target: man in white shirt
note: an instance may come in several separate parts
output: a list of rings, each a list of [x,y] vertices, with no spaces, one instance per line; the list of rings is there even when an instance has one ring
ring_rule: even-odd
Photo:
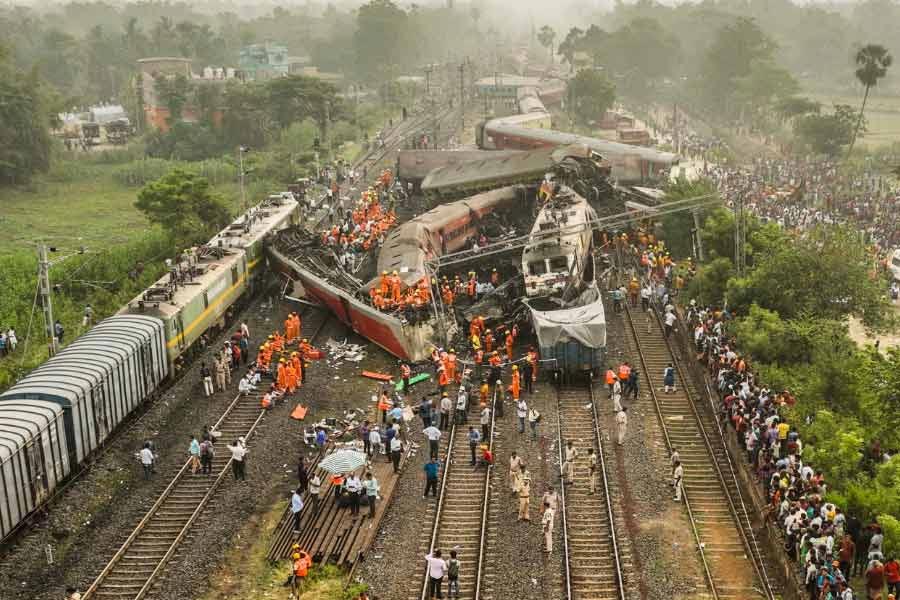
[[[245,446],[242,439],[240,438],[232,445],[226,445],[227,449],[230,451],[232,456],[231,461],[233,473],[235,480],[246,480],[244,458],[250,452]]]
[[[390,446],[390,454],[394,473],[398,473],[402,450],[402,442],[396,435],[391,439]]]
[[[245,396],[256,389],[251,383],[249,373],[241,378],[238,387],[240,393]]]
[[[489,406],[485,406],[481,412],[480,418],[480,422],[482,430],[482,441],[486,443],[490,440],[490,429],[491,411]]]
[[[149,442],[146,442],[139,453],[141,462],[143,467],[144,479],[149,480],[152,474],[154,457]]]
[[[449,427],[450,414],[452,407],[451,401],[447,395],[443,395],[440,402],[440,417],[439,430],[447,430]]]
[[[436,549],[433,553],[425,556],[428,566],[429,588],[428,598],[442,598],[442,592],[441,590],[443,578],[447,569],[446,561],[441,558],[441,549]]]
[[[680,462],[675,460],[673,474],[673,485],[675,489],[675,495],[674,500],[680,502],[681,500],[683,489],[683,474],[684,476],[683,468]]]
[[[439,448],[439,441],[441,438],[442,434],[441,430],[432,425],[431,425],[423,430],[424,436],[428,439],[431,459],[435,460],[438,458]]]
[[[672,312],[666,312],[664,319],[665,325],[665,336],[668,338],[674,328],[675,322],[678,320],[673,310]]]
[[[345,488],[349,495],[351,510],[351,514],[355,516],[359,514],[360,498],[360,492],[362,488],[362,483],[358,476],[353,472],[345,481]]]
[[[381,445],[382,441],[380,432],[378,426],[374,426],[368,433],[370,447],[373,456],[378,456],[381,452]]]

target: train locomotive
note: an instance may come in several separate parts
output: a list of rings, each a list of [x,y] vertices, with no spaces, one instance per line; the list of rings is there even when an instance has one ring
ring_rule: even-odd
[[[269,235],[299,221],[299,205],[290,192],[274,195],[246,212],[202,247],[190,249],[172,264],[168,273],[111,317],[105,319],[0,395],[0,538],[5,539],[49,499],[55,490],[101,447],[131,412],[154,395],[183,368],[184,361],[200,351],[199,338],[223,324],[223,314],[257,286],[264,270],[264,244]]]

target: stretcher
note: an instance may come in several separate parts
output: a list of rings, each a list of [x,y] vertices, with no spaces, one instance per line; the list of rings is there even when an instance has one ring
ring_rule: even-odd
[[[410,377],[409,381],[409,385],[411,386],[423,381],[425,381],[431,378],[431,374],[427,373],[421,373]],[[403,385],[402,380],[395,384],[395,391],[402,391]]]
[[[291,418],[298,420],[303,420],[307,413],[308,408],[298,404],[291,413]]]
[[[361,376],[376,380],[388,382],[394,378],[390,375],[376,372],[368,371],[363,370]]]

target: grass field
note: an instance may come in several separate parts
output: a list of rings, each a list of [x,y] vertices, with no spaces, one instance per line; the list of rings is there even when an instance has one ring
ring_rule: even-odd
[[[896,142],[900,142],[900,96],[896,96],[887,94],[881,95],[875,89],[868,99],[865,114],[868,124],[868,132],[858,140],[858,144],[870,148],[875,148],[881,146],[888,146]],[[811,94],[810,98],[821,103],[828,109],[834,104],[847,104],[858,110],[862,100],[862,91],[857,95],[821,94]]]
[[[111,166],[85,164],[81,169],[69,162],[66,177],[59,177],[53,173],[39,177],[28,186],[0,188],[0,227],[5,233],[0,239],[0,254],[33,249],[36,241],[41,240],[69,249],[82,245],[106,247],[130,241],[145,231],[150,224],[133,206],[139,187],[125,185],[113,178]],[[221,194],[229,206],[236,211],[240,196],[238,186],[232,183],[216,186],[215,191]],[[248,190],[258,192],[251,185]]]

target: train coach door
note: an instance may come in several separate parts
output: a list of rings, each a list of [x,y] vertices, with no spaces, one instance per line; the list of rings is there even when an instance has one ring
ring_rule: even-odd
[[[96,385],[91,390],[92,403],[94,407],[95,421],[95,430],[97,433],[97,441],[98,445],[107,439],[109,432],[109,425],[107,399],[103,393],[102,386]],[[121,397],[127,397],[124,388],[121,392]],[[109,398],[110,403],[114,402],[114,398]]]
[[[46,471],[44,467],[45,463],[44,458],[44,450],[43,446],[40,442],[41,438],[39,436],[36,444],[34,439],[26,445],[25,450],[27,465],[33,498],[35,499],[35,506],[43,503],[47,498],[49,494],[48,489],[48,480]]]

